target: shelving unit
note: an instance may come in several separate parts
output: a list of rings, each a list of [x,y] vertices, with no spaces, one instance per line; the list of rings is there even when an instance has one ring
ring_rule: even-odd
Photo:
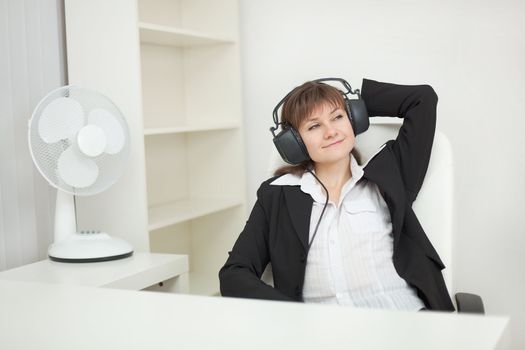
[[[136,250],[189,255],[189,289],[192,294],[216,295],[219,290],[218,273],[246,220],[244,163],[238,29],[238,0],[65,0],[67,46],[69,83],[93,88],[107,95],[122,111],[130,126],[132,148],[129,170],[115,186],[101,197],[77,200],[80,226],[99,227],[109,225],[112,233],[130,241]]]
[[[144,135],[148,205],[148,229],[150,233],[150,246],[152,251],[188,254],[190,258],[189,288],[192,294],[214,295],[219,293],[217,274],[244,223],[245,202],[239,54],[237,1],[194,0],[190,1],[140,0],[138,4]]]

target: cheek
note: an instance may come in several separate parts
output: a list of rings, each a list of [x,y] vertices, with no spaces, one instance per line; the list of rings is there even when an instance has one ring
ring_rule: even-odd
[[[344,131],[348,137],[349,136],[355,137],[355,135],[351,124],[349,119],[347,118],[345,120],[344,129],[345,129]]]
[[[353,133],[347,136],[347,150],[349,154],[353,149],[355,145],[355,137]]]
[[[316,149],[316,143],[315,138],[311,137],[311,134],[307,134],[309,135],[301,135],[301,137],[309,153],[310,153]]]
[[[319,158],[318,156],[319,152],[319,148],[320,146],[318,141],[313,132],[311,133],[307,133],[306,135],[302,134],[301,137],[304,144],[307,150],[308,154],[313,161],[317,161]]]
[[[351,124],[349,119],[347,119],[348,121],[348,126],[349,130],[351,133],[351,134],[355,136],[352,125]]]
[[[355,144],[355,136],[352,132],[352,134],[348,135],[348,137],[347,137],[349,142],[348,142],[351,147],[353,148]]]

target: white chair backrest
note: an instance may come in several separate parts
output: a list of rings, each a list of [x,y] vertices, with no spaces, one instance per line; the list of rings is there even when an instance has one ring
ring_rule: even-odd
[[[449,291],[452,295],[452,243],[453,221],[453,161],[450,141],[443,133],[437,130],[435,135],[431,158],[424,183],[413,205],[414,210],[428,237],[437,251],[446,267],[443,274]],[[386,141],[396,138],[401,124],[402,119],[384,118],[373,118],[369,130],[357,137],[355,147],[361,153],[363,165]],[[272,152],[269,168],[269,176],[278,167],[284,163],[275,148]]]

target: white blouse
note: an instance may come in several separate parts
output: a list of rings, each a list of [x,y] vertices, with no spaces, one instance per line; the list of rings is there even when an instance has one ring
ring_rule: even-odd
[[[364,166],[359,165],[352,155],[350,164],[352,176],[342,188],[339,203],[329,201],[308,255],[303,290],[303,301],[313,303],[338,304],[358,307],[362,307],[416,311],[424,307],[424,303],[419,299],[414,288],[410,286],[399,276],[394,267],[392,258],[393,252],[393,242],[392,225],[389,210],[376,184],[362,178]],[[309,194],[313,199],[310,227],[310,241],[326,200],[323,188],[308,171],[301,176],[286,174],[273,181],[270,185],[291,186],[299,186],[303,192]]]

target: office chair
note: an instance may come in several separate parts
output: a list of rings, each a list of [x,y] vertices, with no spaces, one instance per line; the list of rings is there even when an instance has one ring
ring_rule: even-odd
[[[431,158],[423,185],[412,207],[427,235],[440,256],[446,267],[443,271],[443,276],[449,292],[454,291],[452,275],[453,271],[452,249],[453,245],[454,182],[453,173],[453,159],[450,141],[441,131],[437,130],[435,134]],[[395,139],[402,123],[402,119],[386,117],[376,117],[371,120],[370,128],[364,133],[357,136],[355,149],[359,151],[363,164],[388,140]],[[478,295],[467,293],[455,293],[455,299],[456,309],[462,313],[473,313],[484,314],[484,306],[482,300]],[[276,168],[285,164],[274,148],[270,159],[268,175],[271,176]],[[273,285],[271,266],[269,265],[263,274],[262,280]]]

